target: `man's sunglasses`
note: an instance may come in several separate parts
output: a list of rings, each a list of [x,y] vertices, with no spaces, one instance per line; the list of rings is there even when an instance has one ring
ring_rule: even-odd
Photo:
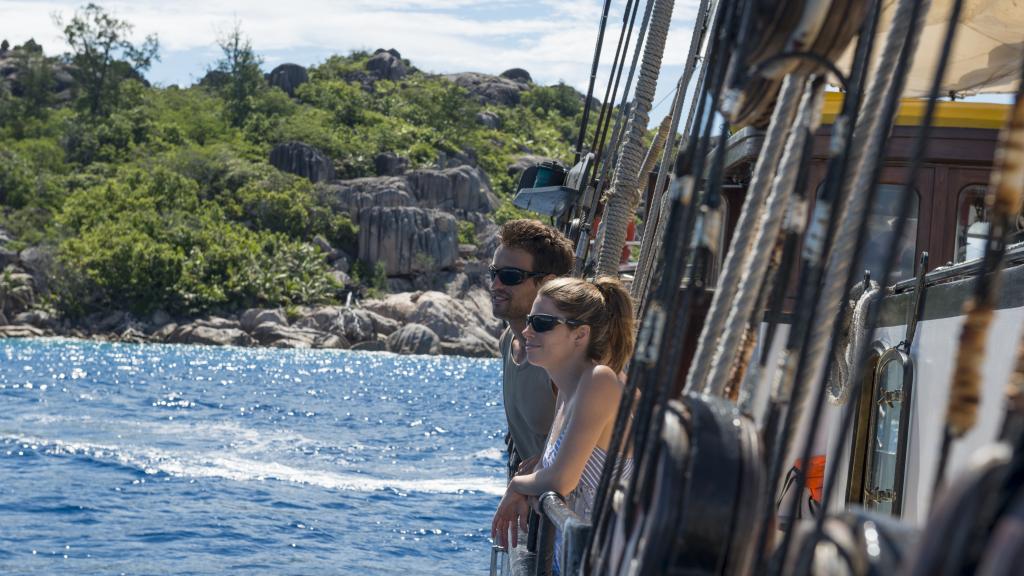
[[[586,324],[579,320],[565,319],[546,314],[527,315],[527,323],[535,332],[540,333],[546,332],[552,330],[559,324],[563,324],[574,327]]]
[[[489,272],[492,283],[496,277],[506,286],[512,286],[520,284],[528,278],[544,277],[548,274],[544,272],[532,272],[512,267],[495,268],[494,266],[489,266]]]

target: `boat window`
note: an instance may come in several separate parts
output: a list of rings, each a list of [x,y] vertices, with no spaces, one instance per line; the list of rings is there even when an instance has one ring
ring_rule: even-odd
[[[985,205],[985,197],[987,186],[976,184],[965,187],[958,195],[956,238],[955,263],[959,263],[981,258],[984,253],[990,218],[988,210]]]
[[[890,349],[883,354],[878,363],[875,373],[868,431],[869,437],[867,463],[863,485],[863,503],[866,508],[898,516],[901,512],[903,477],[909,415],[907,400],[911,397],[913,373],[911,359],[900,349]]]
[[[876,196],[876,200],[869,216],[867,239],[862,251],[859,269],[870,271],[872,279],[879,280],[883,274],[889,246],[896,226],[900,208],[902,186],[890,184],[880,184]],[[913,277],[915,271],[916,255],[916,244],[920,196],[914,189],[911,211],[900,242],[899,257],[890,282],[895,283]],[[814,220],[818,219],[817,211],[822,209],[821,204],[816,202]],[[818,186],[817,195],[820,199],[824,183]]]
[[[876,199],[868,219],[868,230],[861,260],[860,269],[870,271],[872,279],[881,281],[887,256],[888,248],[892,240],[900,210],[902,186],[890,184],[880,184],[876,194]],[[917,230],[919,209],[919,194],[914,190],[911,213],[904,230],[903,237],[900,243],[897,265],[889,282],[894,283],[913,277],[915,271]]]

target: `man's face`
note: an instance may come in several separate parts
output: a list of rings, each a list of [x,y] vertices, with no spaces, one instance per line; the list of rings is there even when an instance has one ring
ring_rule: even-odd
[[[505,285],[499,277],[495,277],[490,284],[492,311],[495,317],[506,320],[523,319],[528,315],[539,288],[538,282],[531,278],[527,278],[521,283],[514,285]],[[509,267],[515,268],[529,272],[533,272],[533,256],[520,248],[511,248],[499,245],[492,259],[492,266],[497,269]]]

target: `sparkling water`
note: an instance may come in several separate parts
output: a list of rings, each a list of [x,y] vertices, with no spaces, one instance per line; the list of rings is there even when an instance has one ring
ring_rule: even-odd
[[[415,357],[343,351],[310,351],[97,343],[65,340],[0,340],[0,574],[460,574],[485,572],[489,559],[489,522],[503,489],[502,441],[504,425],[498,361],[450,357]]]

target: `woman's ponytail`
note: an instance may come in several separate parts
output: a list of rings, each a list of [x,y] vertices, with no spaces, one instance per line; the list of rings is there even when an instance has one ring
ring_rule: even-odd
[[[633,304],[631,296],[618,279],[611,276],[603,276],[595,279],[594,284],[603,297],[608,320],[607,325],[607,365],[617,373],[622,371],[633,354],[635,335]]]

